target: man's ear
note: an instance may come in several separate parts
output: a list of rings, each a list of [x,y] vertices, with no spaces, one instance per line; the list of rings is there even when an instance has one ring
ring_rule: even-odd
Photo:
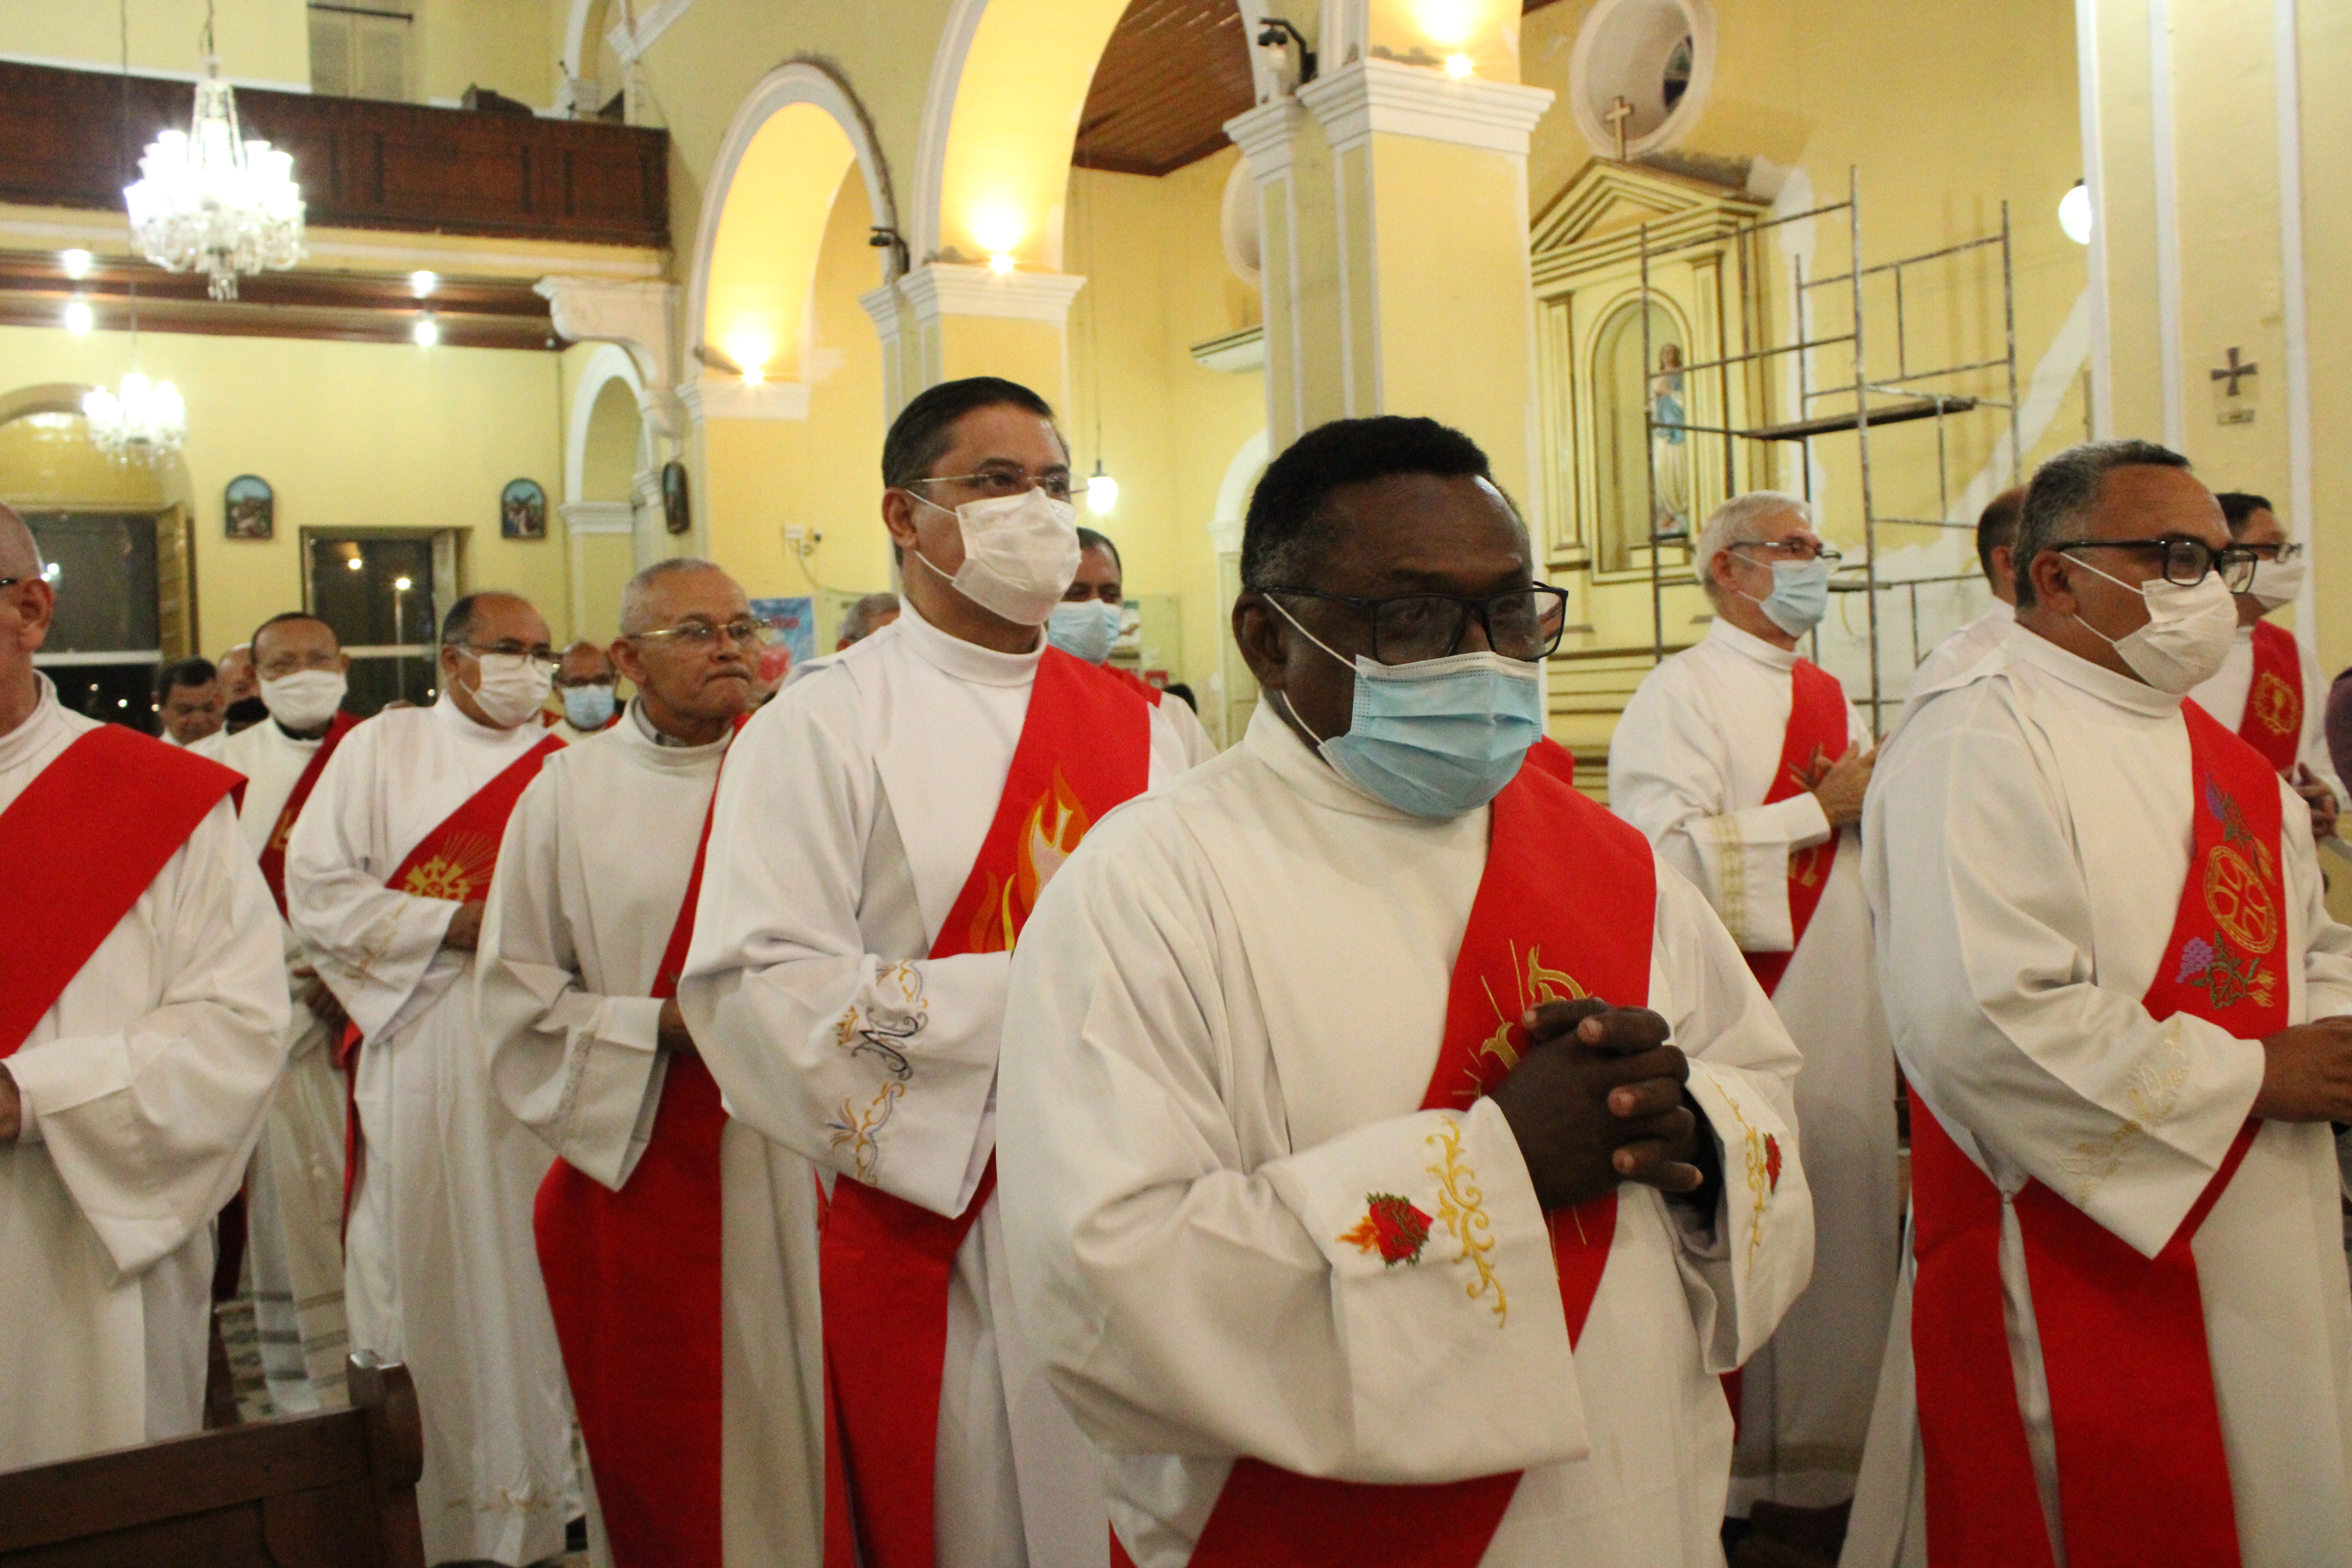
[[[1245,590],[1234,606],[1232,623],[1236,643],[1255,679],[1262,689],[1276,690],[1286,689],[1286,659],[1279,618],[1266,599],[1255,590]]]
[[[2030,564],[2028,577],[2033,587],[2035,601],[2060,615],[2070,616],[2079,612],[2079,602],[2072,591],[2068,559],[2062,552],[2048,550],[2037,554]]]
[[[607,656],[617,674],[641,689],[645,684],[642,663],[636,646],[625,637],[614,638],[607,649]]]
[[[444,687],[457,683],[458,654],[456,647],[444,643],[438,649],[437,665],[443,679]]]
[[[917,500],[908,491],[898,489],[885,490],[881,506],[881,515],[894,545],[902,550],[915,546],[919,537],[914,520]]]

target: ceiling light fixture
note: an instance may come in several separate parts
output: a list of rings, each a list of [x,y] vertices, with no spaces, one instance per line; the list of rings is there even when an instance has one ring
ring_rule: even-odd
[[[436,273],[428,269],[417,269],[409,275],[409,284],[414,296],[421,300],[431,296],[436,289],[439,279]]]
[[[90,303],[84,296],[77,295],[68,300],[63,311],[62,325],[71,334],[77,336],[86,335],[94,326],[94,315]]]
[[[105,456],[119,462],[139,461],[158,468],[177,454],[186,436],[186,405],[171,382],[154,383],[138,370],[137,271],[134,264],[127,272],[131,368],[114,392],[97,386],[86,392],[81,403],[90,441]],[[125,155],[130,145],[130,85],[127,0],[119,8],[121,55],[121,151]]]
[[[242,137],[232,88],[220,79],[213,36],[213,5],[209,0],[202,41],[206,74],[196,85],[189,130],[165,129],[147,148],[140,160],[141,178],[125,187],[124,196],[134,243],[147,258],[173,272],[201,271],[210,279],[209,294],[215,300],[235,300],[240,274],[290,268],[303,256],[304,203],[291,173],[290,154],[274,150],[267,141]]]
[[[412,328],[411,338],[417,347],[429,348],[436,346],[440,341],[440,330],[434,315],[429,311],[419,316]]]
[[[2058,204],[2058,219],[2063,231],[2074,243],[2087,246],[2092,237],[2095,220],[2093,205],[2085,184],[2079,179]]]
[[[59,253],[59,266],[68,279],[78,281],[87,278],[92,268],[94,258],[90,251],[79,248],[68,248]]]

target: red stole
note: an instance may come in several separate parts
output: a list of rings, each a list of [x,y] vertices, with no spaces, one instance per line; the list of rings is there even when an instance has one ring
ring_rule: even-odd
[[[9,847],[9,893],[0,900],[0,947],[7,983],[0,987],[0,1060],[13,1055],[215,805],[243,780],[240,774],[210,761],[116,725],[104,725],[72,741],[0,815],[0,843]]]
[[[722,1235],[719,1142],[726,1117],[716,1083],[698,1054],[671,1053],[648,1144],[621,1191],[612,1192],[561,1159],[551,1167],[538,1195],[534,1223],[541,1269],[614,1562],[632,1568],[710,1568],[722,1561]],[[649,994],[665,1000],[674,995],[691,942],[716,800],[716,783],[685,892]]]
[[[993,1188],[992,1159],[966,1210],[953,1218],[935,1214],[845,1175],[836,1179],[821,1246],[821,1281],[833,1438],[827,1448],[829,1498],[848,1498],[858,1561],[866,1568],[928,1568],[934,1561],[934,1485],[939,1405],[946,1344],[948,1288],[957,1250]],[[1101,816],[1148,787],[1150,721],[1131,692],[1098,669],[1049,647],[1037,667],[1030,702],[996,813],[967,879],[929,952],[930,959],[1010,951],[1045,883]],[[839,1563],[849,1543],[835,1525],[844,1510],[827,1509],[827,1559]]]
[[[547,757],[565,743],[558,737],[547,735],[476,792],[417,842],[384,883],[389,889],[415,897],[450,900],[459,905],[488,899],[507,821],[523,792],[537,776]],[[365,1141],[354,1098],[347,1101],[345,1220],[363,1164]],[[357,1057],[363,1040],[357,1024],[347,1024],[337,1054],[337,1064],[347,1071],[347,1094],[355,1095]]]
[[[1843,690],[1835,677],[1801,657],[1793,667],[1791,710],[1774,780],[1761,805],[1772,805],[1808,790],[1819,768],[1843,756],[1852,741]],[[1775,993],[1820,901],[1834,863],[1840,834],[1834,830],[1825,841],[1789,856],[1788,893],[1792,932],[1791,948],[1786,952],[1745,954],[1748,965],[1769,996]]]
[[[2305,705],[2299,650],[2293,634],[2266,620],[2257,621],[2252,628],[2252,675],[2238,736],[2254,748],[2279,773],[2291,775],[2299,759]]]
[[[285,856],[290,835],[302,809],[333,752],[360,719],[338,710],[324,738],[303,770],[281,810],[268,842],[257,857],[257,864],[284,920],[288,910],[285,885]]]
[[[1452,977],[1444,1036],[1422,1110],[1462,1108],[1472,1103],[1515,1067],[1527,1042],[1519,1015],[1538,1003],[1598,995],[1621,1007],[1646,1005],[1656,892],[1652,851],[1641,835],[1540,767],[1525,767],[1493,802],[1488,858]],[[1246,1457],[1237,1461],[1191,1558],[1191,1568],[1470,1568],[1483,1558],[1519,1484],[1517,1471],[1439,1485],[1373,1485],[1307,1478]],[[1614,1241],[1618,1198],[1613,1193],[1548,1217],[1571,1345],[1580,1338]]]
[[[1160,706],[1165,696],[1165,689],[1154,686],[1135,673],[1109,664],[1094,667],[1143,698],[1153,706]]]
[[[2051,1401],[2062,1527],[2072,1568],[2127,1568],[2172,1563],[2233,1568],[2241,1557],[2191,1240],[2237,1170],[2261,1125],[2249,1120],[2202,1194],[2157,1258],[2149,1260],[2040,1182],[2029,1182],[2014,1199]],[[1914,1096],[1916,1348],[1930,1555],[1936,1562],[2046,1567],[2054,1562],[2011,1378],[1998,1260],[2001,1194]],[[2184,703],[2196,802],[2193,856],[2174,927],[2143,1004],[2157,1020],[2187,1012],[2252,1041],[2287,1026],[2285,892],[2280,861],[2282,799],[2269,763],[2191,702]]]

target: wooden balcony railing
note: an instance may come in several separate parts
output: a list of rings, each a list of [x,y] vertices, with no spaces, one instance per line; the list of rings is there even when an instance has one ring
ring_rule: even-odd
[[[378,228],[661,247],[667,246],[667,132],[615,124],[239,89],[236,98],[243,130],[290,153],[312,226]],[[186,82],[131,77],[126,147],[123,79],[110,74],[0,62],[0,204],[122,209],[122,186],[135,176],[138,153],[164,126],[186,125],[194,91]]]

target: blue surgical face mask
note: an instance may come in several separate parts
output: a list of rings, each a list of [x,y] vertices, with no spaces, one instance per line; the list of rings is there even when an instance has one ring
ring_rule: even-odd
[[[1351,662],[1356,676],[1350,726],[1345,734],[1318,739],[1318,750],[1334,769],[1360,788],[1406,813],[1428,818],[1452,818],[1487,804],[1517,773],[1528,750],[1543,735],[1543,701],[1538,665],[1487,651],[1388,667],[1360,656]],[[1349,662],[1313,636],[1276,602],[1267,601],[1314,645],[1342,663]]]
[[[1826,616],[1832,563],[1825,559],[1772,562],[1774,586],[1769,595],[1759,600],[1751,595],[1742,595],[1759,603],[1766,617],[1790,637],[1802,637],[1815,628]]]
[[[1094,599],[1064,602],[1052,608],[1046,626],[1047,641],[1053,646],[1088,664],[1100,665],[1108,659],[1123,624],[1123,607]]]
[[[601,683],[562,689],[562,700],[567,720],[574,728],[585,731],[600,731],[611,721],[615,710],[615,694],[612,686]]]

